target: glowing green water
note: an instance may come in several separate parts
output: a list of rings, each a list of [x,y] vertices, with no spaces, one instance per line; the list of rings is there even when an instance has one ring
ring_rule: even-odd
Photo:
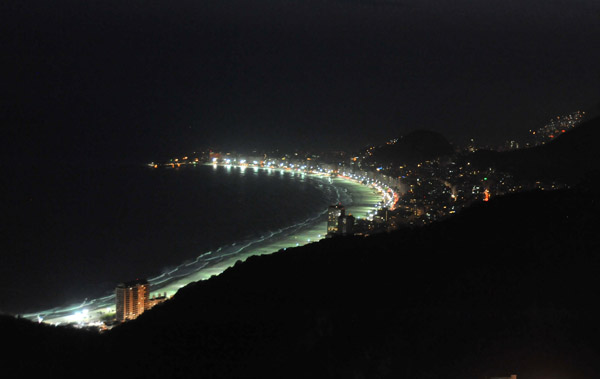
[[[170,283],[163,287],[158,288],[153,291],[161,293],[166,292],[168,296],[173,295],[179,289],[192,282],[207,279],[214,275],[218,275],[234,264],[239,260],[244,261],[249,257],[255,255],[269,254],[285,248],[300,246],[317,241],[325,237],[326,231],[326,221],[323,217],[323,220],[303,228],[292,235],[281,238],[274,238],[255,245],[212,266]],[[349,180],[335,178],[332,183],[340,189],[345,191],[352,198],[353,202],[350,206],[345,204],[346,212],[360,218],[364,218],[367,212],[373,209],[375,204],[381,200],[381,196],[372,188],[357,183]]]

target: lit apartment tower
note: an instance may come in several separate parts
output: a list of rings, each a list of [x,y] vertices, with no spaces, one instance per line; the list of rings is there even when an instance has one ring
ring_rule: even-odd
[[[345,209],[341,203],[329,206],[328,211],[327,235],[332,235],[338,232],[339,221],[339,217],[345,215]]]
[[[354,227],[355,219],[351,214],[347,215],[343,215],[338,218],[338,234],[347,235],[352,235]]]
[[[116,315],[117,321],[122,322],[128,320],[134,319],[149,308],[149,285],[147,280],[137,280],[119,284],[116,288]]]

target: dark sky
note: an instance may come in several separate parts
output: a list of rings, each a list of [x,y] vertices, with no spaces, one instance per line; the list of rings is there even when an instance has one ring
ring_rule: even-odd
[[[600,2],[596,0],[493,1],[375,0],[259,0],[177,1],[130,0],[4,1],[0,4],[1,92],[1,113],[6,155],[39,159],[77,158],[98,161],[111,157],[147,161],[167,153],[185,152],[200,146],[215,145],[239,147],[328,147],[357,148],[370,143],[378,143],[415,129],[435,129],[457,143],[470,136],[485,142],[497,142],[524,134],[528,128],[539,127],[552,116],[592,106],[600,102]]]

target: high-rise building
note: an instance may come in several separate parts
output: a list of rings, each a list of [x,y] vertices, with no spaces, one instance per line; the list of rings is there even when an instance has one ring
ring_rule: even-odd
[[[341,203],[329,206],[328,211],[327,235],[337,234],[338,230],[339,222],[339,217],[345,215],[345,209]]]
[[[152,295],[149,299],[149,304],[147,308],[148,309],[150,309],[154,307],[154,306],[164,302],[169,299],[166,292],[163,293],[165,294]]]
[[[351,235],[354,233],[354,229],[355,217],[350,214],[348,215],[343,215],[338,218],[338,234],[347,235]]]
[[[391,214],[391,213],[388,208],[383,208],[378,210],[376,214],[373,218],[374,223],[385,223],[389,221]]]
[[[150,306],[149,297],[149,285],[147,281],[138,279],[134,281],[119,284],[116,288],[116,315],[117,321],[121,322],[134,319],[144,312]]]

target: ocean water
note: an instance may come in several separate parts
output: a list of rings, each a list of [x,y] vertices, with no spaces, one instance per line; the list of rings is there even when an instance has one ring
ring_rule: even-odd
[[[153,278],[157,286],[168,276],[176,278],[174,271],[199,269],[199,265],[213,264],[266,241],[275,242],[302,227],[320,228],[327,205],[340,201],[351,202],[346,192],[327,178],[282,171],[247,168],[201,166],[176,169],[157,169],[131,166],[102,168],[58,167],[39,169],[7,176],[10,180],[3,180],[6,195],[2,201],[2,264],[0,268],[0,312],[25,313],[76,303],[112,294],[117,283],[140,278]]]

